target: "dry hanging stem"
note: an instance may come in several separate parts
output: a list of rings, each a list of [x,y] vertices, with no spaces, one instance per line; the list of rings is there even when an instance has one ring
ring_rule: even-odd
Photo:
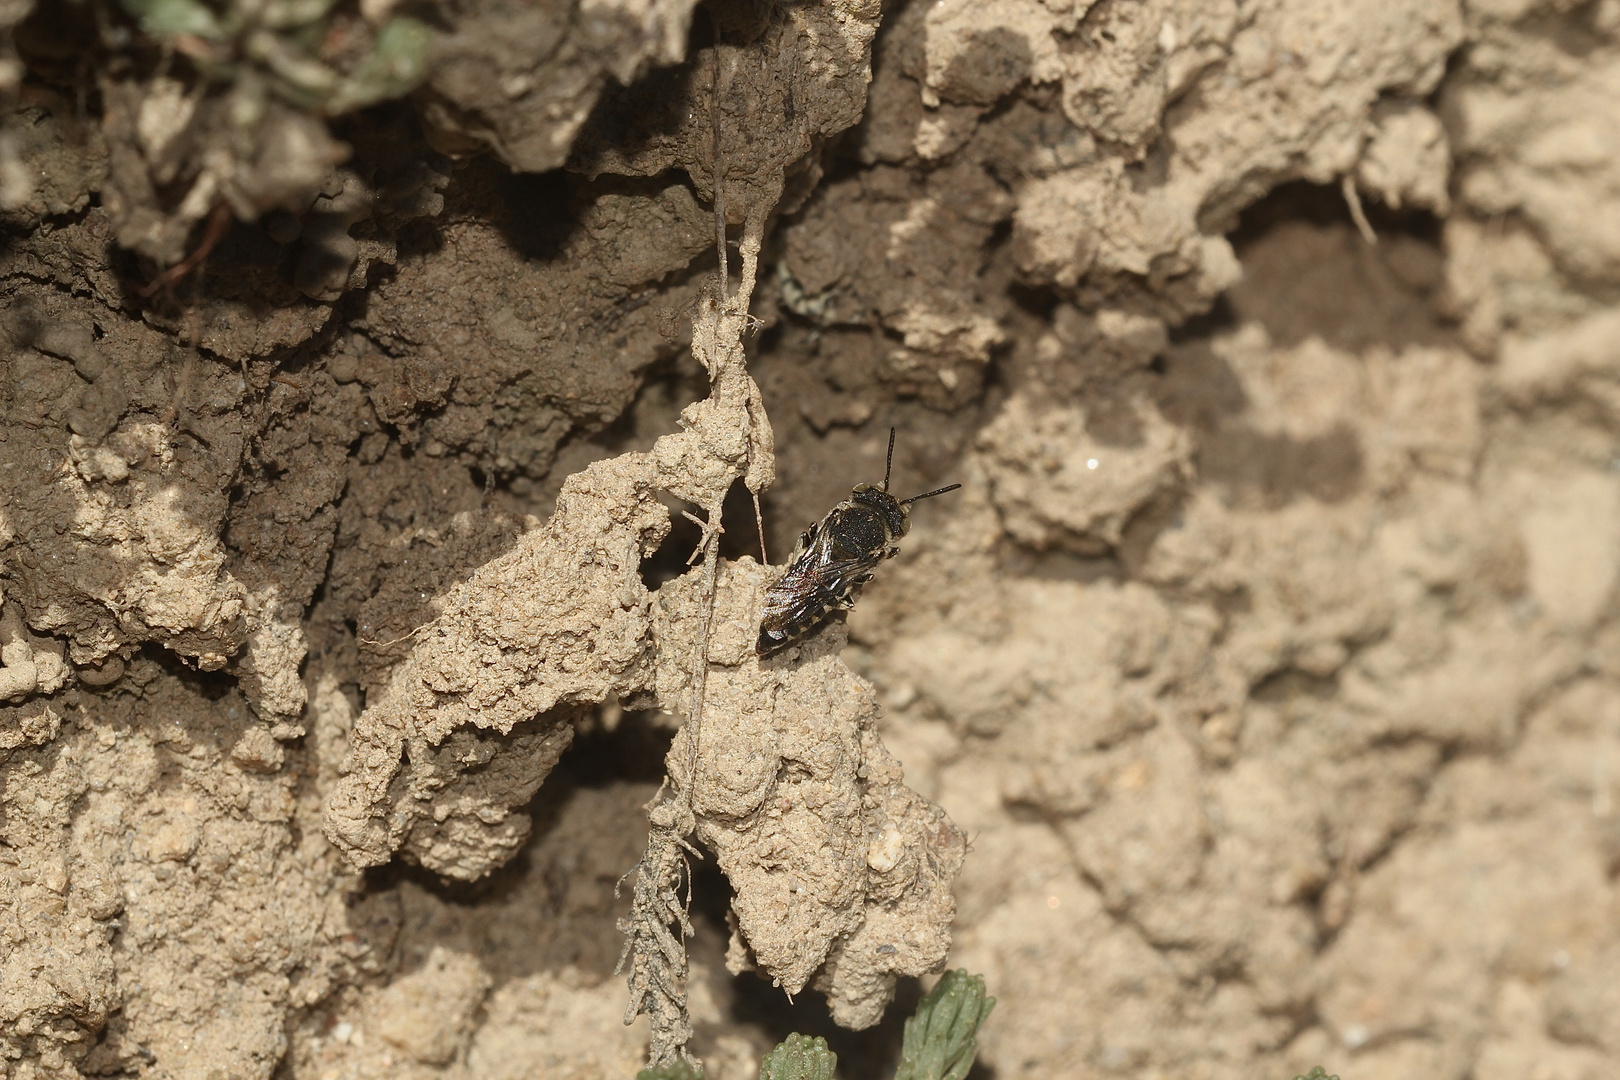
[[[718,544],[722,504],[732,482],[741,477],[755,497],[774,477],[769,430],[758,391],[747,374],[742,337],[752,321],[749,311],[766,216],[756,209],[748,214],[741,245],[742,267],[738,291],[730,293],[718,103],[721,92],[720,51],[716,47],[714,77],[714,200],[718,269],[716,293],[700,302],[693,328],[693,354],[711,374],[711,396],[683,413],[683,423],[696,433],[706,430],[703,421],[746,432],[746,454],[706,487],[699,502],[707,517],[703,522],[688,514],[704,530],[694,560],[701,558],[701,614],[690,662],[690,694],[684,709],[689,734],[686,782],[676,796],[666,794],[667,784],[649,811],[650,833],[647,847],[637,867],[631,912],[618,925],[627,938],[617,971],[628,969],[630,996],[625,1023],[646,1012],[652,1023],[649,1061],[654,1067],[692,1059],[685,1048],[692,1031],[686,1007],[685,984],[688,968],[684,939],[694,933],[687,912],[690,896],[689,858],[702,856],[688,840],[697,825],[692,805],[699,754],[711,625],[719,567]],[[680,896],[683,879],[688,889],[685,900]]]
[[[685,981],[688,971],[684,939],[694,933],[679,891],[683,880],[691,887],[687,858],[702,856],[686,839],[696,829],[692,803],[708,666],[707,654],[719,564],[718,553],[719,524],[724,488],[711,504],[704,507],[707,514],[699,547],[702,613],[691,660],[690,696],[685,711],[690,734],[686,785],[675,798],[662,792],[649,814],[649,843],[637,867],[631,913],[618,925],[628,938],[617,970],[629,969],[630,1000],[625,1019],[630,1024],[638,1013],[647,1013],[653,1024],[648,1062],[655,1066],[691,1059],[684,1048],[692,1033],[685,1002]],[[743,379],[741,334],[746,324],[746,309],[752,290],[763,219],[751,216],[744,239],[742,286],[730,300],[705,306],[694,329],[694,352],[702,336],[716,346],[710,370],[716,373],[710,404],[717,400],[728,373],[721,363],[726,352]]]

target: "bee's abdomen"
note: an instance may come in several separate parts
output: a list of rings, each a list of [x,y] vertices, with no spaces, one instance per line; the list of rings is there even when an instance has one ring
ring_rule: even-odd
[[[818,602],[796,611],[794,619],[773,626],[769,620],[762,621],[761,629],[755,651],[761,656],[790,645],[806,635],[824,619],[831,609],[830,605]]]
[[[767,593],[764,613],[755,653],[763,656],[792,644],[810,633],[835,609],[848,609],[866,579],[862,579],[841,581],[832,587],[817,584],[805,589],[787,586],[780,582]]]

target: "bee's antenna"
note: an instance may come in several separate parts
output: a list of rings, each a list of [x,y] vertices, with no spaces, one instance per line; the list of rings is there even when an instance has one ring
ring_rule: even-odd
[[[892,469],[892,461],[896,435],[896,429],[891,427],[886,463],[885,479],[882,490],[886,493],[889,487],[890,477]]]
[[[901,505],[909,504],[924,499],[936,496],[960,488],[962,485],[958,483],[950,485],[903,500],[899,500]]]

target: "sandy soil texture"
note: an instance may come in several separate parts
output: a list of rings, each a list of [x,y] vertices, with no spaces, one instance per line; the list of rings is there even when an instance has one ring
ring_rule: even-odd
[[[1620,10],[1617,0],[277,0],[0,0],[0,1080],[498,1080],[623,1078],[685,1041],[713,1080],[752,1080],[762,1052],[793,1029],[829,1038],[846,1080],[887,1077],[919,982],[948,963],[982,974],[997,1000],[975,1077],[1284,1080],[1319,1063],[1348,1080],[1606,1080],[1620,1071]],[[762,600],[802,529],[883,470],[892,425],[894,492],[963,487],[912,507],[912,528],[850,611],[775,656],[755,655]]]

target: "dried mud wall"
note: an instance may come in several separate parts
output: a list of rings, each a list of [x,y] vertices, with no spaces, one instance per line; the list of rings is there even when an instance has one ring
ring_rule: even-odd
[[[757,1076],[758,1053],[792,1027],[873,1024],[902,977],[949,962],[983,974],[999,1005],[981,1039],[986,1076],[1284,1078],[1320,1062],[1350,1080],[1596,1080],[1620,1069],[1620,14],[1615,0],[1110,0],[422,2],[338,4],[312,35],[230,21],[241,3],[0,4],[0,1077],[374,1078],[630,1077],[648,1053],[647,1021],[624,1027],[616,883],[644,854],[649,804],[685,792],[695,837],[730,879],[698,874],[688,998],[693,1048],[716,1079]],[[914,508],[915,528],[845,621],[763,665],[750,649],[765,581],[748,492],[763,492],[765,544],[779,564],[801,528],[882,469],[891,424],[896,490],[965,486]],[[725,296],[715,290],[716,191],[745,273]],[[881,1076],[884,1040],[840,1043],[846,1077]],[[723,507],[724,536],[691,527],[680,511]]]

